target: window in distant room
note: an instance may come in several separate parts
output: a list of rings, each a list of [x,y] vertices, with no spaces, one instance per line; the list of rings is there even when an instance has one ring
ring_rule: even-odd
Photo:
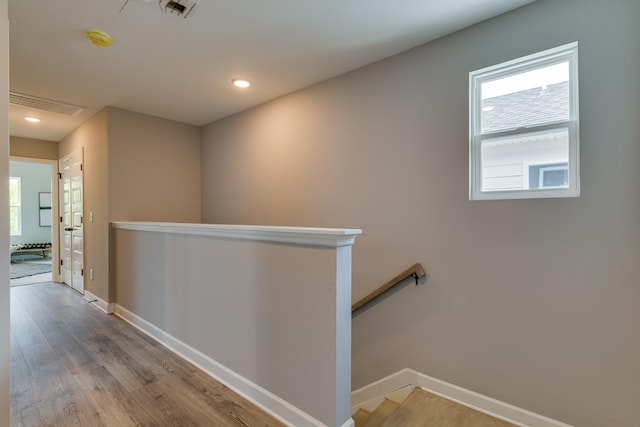
[[[578,81],[578,43],[573,43],[470,73],[470,200],[563,197],[579,197]]]
[[[9,186],[10,224],[10,236],[16,236],[21,235],[21,179],[18,177],[9,177]]]

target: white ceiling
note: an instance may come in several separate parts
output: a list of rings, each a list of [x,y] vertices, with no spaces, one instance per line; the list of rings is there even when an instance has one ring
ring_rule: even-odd
[[[15,106],[10,106],[10,129],[12,135],[58,141],[105,106],[113,106],[200,126],[275,98],[422,44],[433,39],[529,3],[533,0],[198,0],[198,6],[187,19],[162,13],[157,0],[131,0],[120,14],[124,0],[10,0],[10,91],[86,107],[85,112],[73,117]],[[84,38],[84,31],[92,28],[107,32],[114,40],[109,48],[94,48]],[[246,77],[254,83],[250,89],[238,90],[229,81],[235,77]],[[22,120],[27,115],[35,115],[43,119],[37,126]]]

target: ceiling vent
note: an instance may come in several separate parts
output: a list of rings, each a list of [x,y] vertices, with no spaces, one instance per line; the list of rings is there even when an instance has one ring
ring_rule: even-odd
[[[38,109],[67,115],[74,116],[85,110],[83,107],[76,106],[26,95],[10,92],[9,100],[11,105],[15,105]]]
[[[195,1],[189,0],[159,0],[160,7],[167,13],[171,13],[184,18],[187,18],[191,12],[195,9],[196,5]]]

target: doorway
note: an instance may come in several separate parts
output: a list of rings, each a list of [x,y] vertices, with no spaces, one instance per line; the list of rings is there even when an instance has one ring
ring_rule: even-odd
[[[57,179],[57,162],[53,160],[46,160],[29,158],[11,157],[10,162],[10,254],[11,286],[17,286],[59,280],[57,265],[58,256],[57,245],[58,240],[57,225],[54,220],[54,214],[57,208],[57,185],[52,185]]]

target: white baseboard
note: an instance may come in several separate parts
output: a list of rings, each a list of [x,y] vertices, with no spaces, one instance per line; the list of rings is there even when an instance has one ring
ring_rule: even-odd
[[[90,292],[85,290],[84,294],[84,298],[90,303],[105,313],[110,314],[114,312],[114,303],[108,303]]]
[[[270,392],[209,357],[198,350],[181,341],[116,303],[114,312],[116,315],[156,340],[183,358],[187,360],[246,399],[289,426],[298,427],[326,427],[324,424]],[[341,427],[354,427],[353,420],[350,425],[348,421]]]
[[[350,418],[340,427],[355,427],[355,423],[353,419],[351,418]]]
[[[460,404],[522,427],[572,427],[569,425],[500,401],[437,379],[407,368],[362,388],[352,392],[352,414],[359,408],[367,409],[376,406],[386,397],[393,399],[393,393],[405,394],[407,390],[416,387],[420,387],[429,392]]]
[[[374,409],[388,396],[401,390],[412,389],[416,386],[414,377],[409,369],[404,369],[379,380],[369,385],[356,390],[351,393],[352,414],[360,408],[370,411]]]

